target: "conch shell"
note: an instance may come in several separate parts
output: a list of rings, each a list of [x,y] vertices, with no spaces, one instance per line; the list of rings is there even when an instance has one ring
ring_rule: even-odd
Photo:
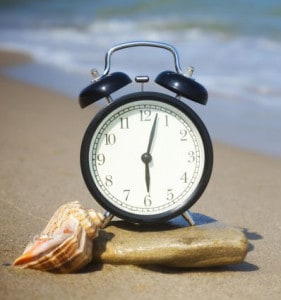
[[[55,213],[45,228],[40,235],[35,237],[33,241],[28,244],[21,256],[16,259],[12,265],[23,268],[29,268],[58,273],[69,273],[77,271],[88,264],[92,260],[93,254],[93,239],[98,236],[98,231],[102,224],[104,217],[99,213],[97,213],[93,210],[86,210],[76,201],[61,205]]]

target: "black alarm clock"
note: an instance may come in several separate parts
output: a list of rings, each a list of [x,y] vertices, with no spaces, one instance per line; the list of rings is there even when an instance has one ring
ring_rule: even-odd
[[[208,96],[206,89],[192,78],[192,68],[189,69],[189,75],[184,75],[180,66],[178,53],[174,47],[164,43],[144,41],[120,44],[110,49],[106,54],[104,72],[100,77],[96,71],[92,72],[95,78],[91,84],[81,91],[79,98],[80,106],[83,108],[103,98],[108,99],[108,105],[98,112],[88,126],[82,141],[80,158],[82,174],[87,187],[94,198],[106,211],[106,225],[115,216],[127,221],[135,223],[156,223],[163,222],[181,215],[192,225],[196,224],[187,210],[200,198],[208,183],[212,172],[213,160],[213,153],[211,140],[208,131],[199,116],[179,98],[184,97],[200,104],[206,104]],[[141,91],[124,95],[114,101],[110,95],[133,81],[123,72],[110,73],[111,56],[115,52],[129,47],[156,47],[170,51],[174,59],[175,71],[163,71],[155,79],[155,83],[176,94],[174,95],[152,91]],[[150,80],[148,76],[136,76],[135,81],[143,85]]]

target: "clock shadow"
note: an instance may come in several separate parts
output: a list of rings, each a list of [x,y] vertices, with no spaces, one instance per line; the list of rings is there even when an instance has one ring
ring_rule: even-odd
[[[172,230],[180,228],[191,227],[187,221],[181,216],[179,216],[175,218],[165,222],[157,223],[149,224],[151,223],[143,223],[139,224],[127,222],[128,221],[121,220],[111,221],[110,225],[126,230],[140,232],[151,232],[167,230]],[[197,227],[199,225],[204,225],[212,223],[218,222],[217,220],[211,217],[198,213],[192,213],[192,217]]]

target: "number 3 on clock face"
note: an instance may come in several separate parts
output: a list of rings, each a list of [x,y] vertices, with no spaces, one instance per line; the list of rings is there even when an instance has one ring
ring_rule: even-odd
[[[81,153],[81,168],[84,179],[89,190],[99,204],[111,213],[123,219],[133,222],[158,222],[170,219],[182,213],[191,207],[198,199],[206,188],[212,171],[213,157],[212,147],[209,135],[204,125],[197,115],[186,105],[173,97],[163,94],[151,92],[141,92],[124,96],[115,101],[98,113],[89,125],[82,142]]]

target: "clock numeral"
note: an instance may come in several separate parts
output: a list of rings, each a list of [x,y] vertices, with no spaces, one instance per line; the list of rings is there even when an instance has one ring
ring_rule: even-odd
[[[143,121],[151,121],[151,110],[140,110],[140,120]]]
[[[112,175],[107,175],[105,178],[105,184],[107,187],[111,187],[113,184]]]
[[[111,145],[115,144],[116,140],[116,136],[112,133],[108,133],[106,134],[105,135],[105,144],[107,145]]]
[[[98,153],[96,160],[97,158],[98,165],[100,165],[100,166],[104,164],[105,162],[105,155],[100,153],[99,155]]]
[[[196,158],[195,157],[195,152],[193,151],[189,151],[188,154],[188,163],[193,163],[194,162]]]
[[[128,117],[123,117],[125,118],[121,117],[120,120],[120,128],[123,129],[129,129],[129,122]]]
[[[181,130],[180,131],[181,138],[180,141],[187,141],[187,130],[186,129],[183,129]]]
[[[174,196],[174,192],[173,194],[172,189],[168,189],[167,191],[167,195],[166,199],[169,201],[173,200]]]
[[[130,192],[130,190],[129,189],[125,189],[124,191],[123,189],[123,193],[125,197],[125,201],[128,201],[129,196]]]
[[[151,195],[149,194],[147,194],[144,199],[144,204],[146,207],[150,207],[152,204]]]
[[[185,183],[187,183],[188,179],[187,177],[187,173],[185,171],[184,174],[180,177],[181,178],[179,179]]]

